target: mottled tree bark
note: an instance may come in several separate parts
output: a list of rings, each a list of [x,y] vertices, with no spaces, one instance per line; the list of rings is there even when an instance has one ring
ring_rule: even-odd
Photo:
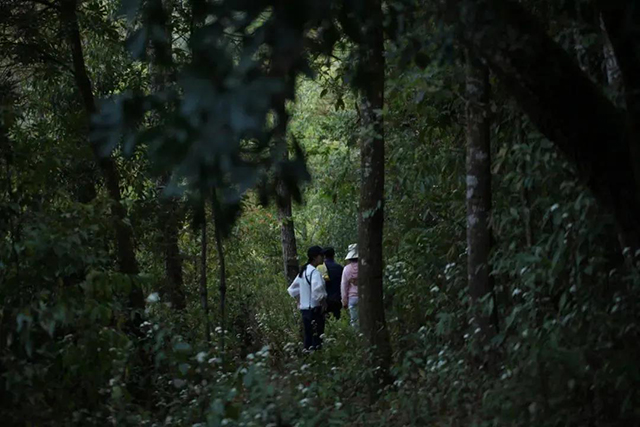
[[[620,233],[622,247],[640,248],[640,203],[630,147],[631,137],[626,125],[624,116],[603,94],[580,69],[573,58],[548,36],[542,26],[517,2],[505,0],[448,0],[447,17],[458,26],[461,41],[476,55],[485,61],[543,134],[552,141],[574,165],[578,175],[594,194],[599,203],[614,214]]]
[[[603,52],[605,71],[606,81],[614,90],[619,91],[622,86],[621,74],[606,27],[604,20],[601,13],[600,18],[600,26],[603,36],[604,41],[603,44]]]
[[[363,58],[369,82],[363,82],[363,97],[362,104],[364,130],[361,142],[361,182],[358,227],[359,266],[358,275],[359,309],[361,329],[370,346],[374,371],[374,391],[389,380],[389,369],[391,361],[391,348],[383,304],[383,232],[384,210],[385,145],[383,116],[385,76],[384,44],[381,0],[372,0],[369,6],[369,15],[366,24],[365,40],[368,57]]]
[[[482,332],[481,342],[487,343],[496,330],[480,301],[492,292],[490,276],[489,256],[491,249],[491,232],[490,228],[491,210],[491,167],[489,101],[489,73],[487,67],[467,52],[466,77],[466,133],[467,141],[466,176],[467,241],[468,261],[467,268],[469,292],[471,297],[474,323]]]
[[[118,265],[122,273],[134,275],[138,274],[139,270],[134,250],[132,229],[126,222],[126,212],[121,203],[121,197],[118,172],[113,158],[109,156],[103,157],[96,143],[91,142],[91,146],[97,163],[103,175],[108,193],[112,201],[112,212],[114,219],[114,226],[116,237]],[[77,0],[61,0],[61,16],[66,33],[67,41],[71,49],[74,76],[77,88],[82,98],[89,122],[91,117],[97,110],[91,84],[85,64],[79,27],[77,17]],[[129,296],[129,304],[131,308],[139,310],[144,308],[144,298],[142,290],[139,286],[134,285]],[[138,313],[134,320],[138,325],[141,317]]]

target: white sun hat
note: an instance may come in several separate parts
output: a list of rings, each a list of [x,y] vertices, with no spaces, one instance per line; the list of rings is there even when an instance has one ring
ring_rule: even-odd
[[[348,247],[348,252],[346,257],[344,258],[347,260],[358,258],[358,248],[356,243],[352,244],[351,243]]]

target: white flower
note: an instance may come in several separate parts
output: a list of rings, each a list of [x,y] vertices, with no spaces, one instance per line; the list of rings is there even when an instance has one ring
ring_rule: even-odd
[[[522,293],[522,292],[519,288],[515,288],[512,293],[512,296],[516,296]]]
[[[196,355],[196,359],[199,363],[203,363],[205,359],[206,355],[206,353],[204,352],[200,352]]]
[[[159,301],[160,300],[160,296],[159,295],[157,292],[152,292],[146,299],[146,301],[149,303],[155,303]]]
[[[559,204],[555,203],[557,204],[552,205],[550,209],[550,212],[553,212],[559,208]]]

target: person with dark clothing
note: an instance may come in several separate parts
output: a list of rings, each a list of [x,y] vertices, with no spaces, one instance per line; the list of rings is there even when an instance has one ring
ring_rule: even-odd
[[[317,267],[323,263],[323,251],[321,247],[317,246],[313,246],[307,250],[308,259],[307,263],[302,267],[298,275],[288,288],[288,292],[298,303],[302,318],[304,327],[304,348],[307,351],[318,350],[322,347],[322,335],[324,334],[325,318],[324,314],[326,307],[326,295],[325,282]]]
[[[341,296],[341,279],[343,270],[343,266],[339,264],[335,261],[335,250],[331,247],[326,247],[323,252],[325,257],[324,265],[326,269],[325,282],[326,280],[327,302],[327,312],[332,314],[336,319],[340,319],[342,305]]]

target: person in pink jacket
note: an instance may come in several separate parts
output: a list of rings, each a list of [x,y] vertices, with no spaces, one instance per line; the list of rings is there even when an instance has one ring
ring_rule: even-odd
[[[348,249],[348,253],[345,259],[349,262],[344,268],[341,281],[341,296],[343,307],[349,309],[352,327],[358,329],[358,251],[357,244],[351,244]]]

